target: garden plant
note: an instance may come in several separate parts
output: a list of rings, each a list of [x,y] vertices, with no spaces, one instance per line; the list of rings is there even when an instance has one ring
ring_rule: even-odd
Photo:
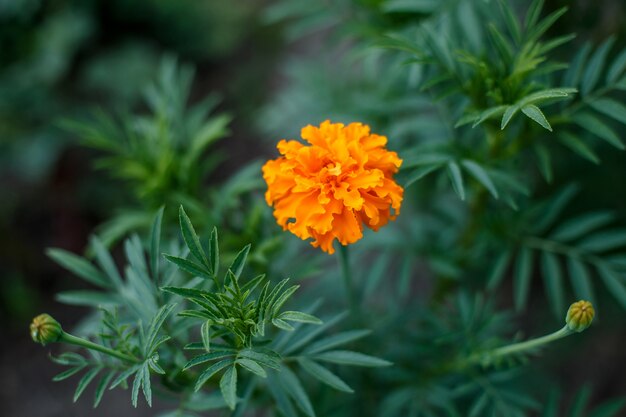
[[[86,285],[56,295],[57,301],[87,308],[75,329],[44,313],[34,318],[29,328],[33,340],[44,345],[61,369],[53,381],[76,380],[75,401],[92,401],[96,408],[111,390],[126,390],[132,406],[157,404],[159,417],[229,416],[550,417],[618,417],[626,414],[626,396],[618,392],[591,404],[592,386],[559,380],[562,368],[584,362],[593,367],[597,346],[589,343],[598,327],[623,333],[626,304],[626,239],[624,193],[611,192],[607,199],[595,187],[616,181],[603,155],[618,155],[623,165],[626,136],[626,52],[613,37],[598,42],[578,42],[574,34],[554,34],[554,25],[567,17],[567,7],[547,11],[543,1],[473,0],[282,0],[265,9],[264,24],[281,24],[294,41],[314,34],[324,53],[288,63],[287,85],[255,111],[255,128],[267,141],[268,156],[244,162],[229,160],[227,141],[235,115],[223,113],[216,95],[193,96],[193,69],[172,56],[164,56],[144,94],[144,103],[130,111],[96,111],[92,117],[66,118],[59,123],[64,132],[95,152],[95,166],[117,181],[123,198],[110,219],[96,229],[82,255],[55,246],[46,255]],[[623,376],[625,360],[614,365]]]

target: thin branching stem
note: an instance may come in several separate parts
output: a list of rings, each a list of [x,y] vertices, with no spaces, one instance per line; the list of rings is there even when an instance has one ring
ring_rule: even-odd
[[[127,362],[138,364],[142,362],[139,358],[122,353],[101,345],[99,345],[88,340],[77,337],[65,332],[64,332],[61,337],[59,341],[78,346],[86,348],[86,349],[98,351],[117,358]]]

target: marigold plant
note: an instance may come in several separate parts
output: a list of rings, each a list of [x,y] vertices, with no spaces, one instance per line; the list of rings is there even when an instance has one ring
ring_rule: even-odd
[[[326,120],[318,127],[308,125],[301,130],[301,135],[308,145],[292,140],[281,140],[276,147],[282,156],[263,165],[263,175],[268,187],[265,197],[268,204],[274,207],[274,215],[279,225],[302,239],[314,238],[312,245],[330,254],[334,253],[333,243],[336,238],[343,246],[354,243],[363,237],[363,224],[376,231],[399,214],[404,189],[392,179],[402,162],[396,153],[386,149],[387,138],[370,132],[369,126],[359,123],[342,124]]]

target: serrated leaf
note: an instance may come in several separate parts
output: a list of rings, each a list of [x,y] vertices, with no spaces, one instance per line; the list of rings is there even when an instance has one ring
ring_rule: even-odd
[[[301,286],[295,285],[290,287],[286,290],[277,298],[275,302],[271,303],[269,307],[271,309],[271,313],[272,317],[276,316],[282,307],[297,290]]]
[[[595,304],[595,296],[594,298],[590,274],[582,262],[574,258],[568,258],[567,262],[568,268],[575,294],[578,299],[582,299],[590,301],[593,304]]]
[[[346,365],[369,367],[379,367],[392,365],[391,362],[378,358],[357,352],[342,350],[337,350],[333,351],[330,351],[319,353],[313,356],[312,358],[328,362]]]
[[[202,342],[204,347],[207,352],[210,352],[210,329],[212,322],[211,320],[207,320],[202,324],[201,329],[201,334]]]
[[[574,123],[575,123],[618,149],[623,150],[625,149],[625,145],[614,131],[600,119],[589,113],[576,114],[573,118]]]
[[[574,240],[612,222],[615,218],[614,214],[610,212],[594,212],[566,221],[551,234],[552,239],[564,242]]]
[[[177,304],[166,304],[160,308],[156,315],[152,319],[149,327],[147,339],[146,338],[145,352],[148,353],[154,350],[156,343],[158,334],[163,324],[169,315],[173,310]]]
[[[139,390],[142,384],[142,380],[144,376],[143,371],[143,370],[140,366],[136,371],[131,392],[131,401],[132,405],[136,408],[138,404],[138,400]]]
[[[247,358],[259,363],[263,364],[264,366],[272,368],[276,370],[280,370],[281,368],[280,356],[276,353],[272,351],[267,351],[263,352],[257,350],[245,349],[238,352],[238,358]]]
[[[133,374],[139,370],[140,366],[141,365],[136,365],[120,373],[114,380],[111,384],[109,388],[110,390],[115,388],[119,385],[123,383]]]
[[[454,190],[457,194],[461,200],[465,200],[465,190],[463,182],[463,179],[460,168],[456,162],[449,162],[447,166],[448,168],[448,174]]]
[[[246,260],[251,247],[249,243],[239,252],[234,260],[228,269],[231,271],[236,278],[239,278],[243,269],[245,265]]]
[[[101,401],[104,393],[112,379],[116,375],[117,371],[113,370],[107,373],[100,381],[95,391],[95,394],[93,408],[97,408]]]
[[[139,372],[143,373],[142,382],[142,390],[144,397],[146,401],[151,408],[152,404],[152,394],[149,367],[146,362],[143,366]]]
[[[51,379],[55,382],[64,380],[70,377],[79,372],[86,367],[86,363],[81,365],[77,366],[64,371],[58,374]]]
[[[615,272],[605,265],[602,264],[597,265],[597,270],[599,275],[603,281],[606,287],[614,298],[621,304],[624,309],[626,309],[626,281]]]
[[[317,379],[333,388],[343,392],[352,393],[354,392],[343,380],[326,368],[311,360],[304,358],[299,358],[298,361],[304,370]]]
[[[349,343],[367,336],[372,333],[371,330],[367,330],[351,330],[339,333],[323,338],[312,344],[304,350],[304,354],[308,355],[321,352]]]
[[[164,254],[164,256],[168,261],[173,263],[182,270],[192,274],[192,276],[197,276],[202,277],[208,279],[212,279],[213,275],[205,268],[201,265],[183,258],[178,257],[170,255]]]
[[[511,257],[511,252],[507,250],[500,255],[494,264],[487,281],[487,289],[492,290],[498,287],[504,277],[505,273]]]
[[[249,371],[263,378],[267,378],[267,374],[265,370],[256,362],[252,360],[244,358],[240,358],[238,359],[237,359],[236,363]]]
[[[324,332],[338,323],[345,318],[348,314],[348,312],[344,312],[335,316],[328,320],[324,320],[324,324],[316,327],[310,327],[305,333],[299,332],[297,333],[298,339],[289,342],[288,346],[284,346],[284,351],[281,351],[281,353],[286,355],[296,351],[300,348],[307,345],[310,342],[318,335]]]
[[[591,148],[590,148],[582,141],[577,137],[567,132],[562,132],[557,136],[562,143],[580,156],[596,164],[600,162],[599,158]]]
[[[233,364],[235,360],[234,358],[229,358],[231,359],[226,359],[213,364],[200,374],[196,382],[194,387],[194,391],[199,391],[202,386],[212,377],[217,373],[223,369]]]
[[[607,76],[606,78],[607,84],[611,84],[617,81],[623,73],[626,68],[626,50],[623,50],[614,60],[612,64],[607,72]]]
[[[527,248],[523,248],[520,252],[514,268],[514,279],[513,283],[514,289],[514,295],[515,307],[517,311],[521,311],[526,305],[529,292],[532,273],[533,254],[531,250]]]
[[[89,370],[81,379],[78,384],[75,392],[73,398],[73,402],[76,402],[90,383],[97,375],[102,369],[100,365]]]
[[[181,232],[184,240],[191,253],[201,264],[207,268],[210,268],[210,266],[200,242],[199,238],[189,218],[185,212],[182,204],[179,209],[179,220]]]
[[[229,351],[216,351],[204,354],[195,357],[188,361],[184,366],[182,370],[186,370],[194,366],[211,361],[220,359],[229,358],[235,356],[235,352]]]
[[[492,22],[487,25],[488,32],[490,39],[496,48],[504,62],[511,62],[513,55],[513,48],[510,43]]]
[[[210,254],[213,266],[212,270],[214,275],[216,276],[218,275],[220,262],[219,253],[218,233],[216,227],[214,227],[211,233],[210,244],[211,249]]]
[[[467,122],[473,121],[472,128],[474,128],[486,120],[497,117],[501,116],[505,111],[509,107],[506,105],[502,105],[487,109],[483,111],[472,119]],[[458,123],[457,123],[456,127],[463,125]]]
[[[91,241],[91,245],[94,250],[96,256],[96,260],[114,287],[119,288],[123,288],[122,279],[112,258],[109,252],[97,236],[92,236]]]
[[[408,172],[404,171],[398,174],[396,178],[397,182],[406,188],[423,178],[429,174],[439,169],[443,165],[434,165],[430,166],[419,167]]]
[[[50,359],[55,363],[62,365],[86,365],[86,361],[84,357],[74,352],[66,352],[56,357],[50,355]]]
[[[553,178],[552,166],[550,153],[546,147],[540,144],[535,144],[534,148],[537,158],[540,171],[545,180],[549,183],[551,183]]]
[[[559,263],[558,259],[554,254],[544,251],[542,254],[541,265],[541,269],[544,281],[546,293],[550,302],[550,305],[556,317],[562,317],[565,307],[564,302],[564,293],[562,272]]]
[[[317,324],[322,324],[323,322],[318,318],[312,315],[305,313],[297,311],[285,311],[278,316],[279,319],[304,323]]]
[[[150,240],[151,244],[150,249],[150,258],[151,272],[155,280],[157,280],[159,275],[160,246],[162,224],[162,220],[164,212],[164,206],[162,206],[157,212],[151,228]]]
[[[53,248],[46,251],[47,255],[59,264],[76,275],[91,283],[104,288],[111,288],[112,284],[102,272],[97,269],[89,262],[83,258],[64,250]]]
[[[120,304],[119,296],[117,294],[86,290],[75,290],[73,291],[66,291],[56,294],[55,298],[59,301],[66,304],[73,305],[87,306],[91,307],[98,306],[115,306]]]
[[[297,407],[310,417],[315,417],[315,413],[311,404],[309,398],[296,375],[287,367],[284,367],[278,376],[282,386],[285,390],[290,398],[294,401]]]
[[[591,45],[588,41],[579,50],[574,57],[569,66],[564,76],[563,84],[567,85],[578,85],[589,53],[591,50]]]
[[[541,212],[539,217],[535,221],[534,227],[532,229],[534,233],[544,233],[559,217],[566,206],[578,192],[578,186],[571,184],[569,184],[557,192],[556,196],[546,203],[544,203],[545,209]]]
[[[272,324],[278,328],[279,328],[286,331],[294,331],[295,329],[293,326],[279,318],[276,318],[272,319]]]
[[[548,100],[552,101],[564,99],[577,92],[577,89],[573,88],[551,88],[537,91],[528,95],[520,100],[517,104],[518,109],[526,105],[533,104],[537,104]]]
[[[626,246],[626,229],[620,229],[616,230],[610,230],[602,232],[599,232],[581,241],[578,246],[583,249],[593,252],[602,252],[612,250]]]
[[[622,123],[626,124],[626,106],[618,102],[613,99],[607,98],[601,98],[594,100],[589,103],[591,107],[599,112],[608,116]]]
[[[517,17],[513,11],[510,5],[506,2],[502,0],[498,2],[503,15],[505,19],[507,29],[508,29],[512,36],[515,44],[519,44],[521,41],[521,29]]]
[[[614,38],[609,38],[603,43],[591,57],[586,68],[581,85],[581,93],[584,95],[588,94],[595,86],[601,74],[607,55],[615,40]]]
[[[279,411],[285,415],[285,417],[299,417],[298,413],[295,409],[292,403],[284,389],[282,387],[278,379],[278,375],[276,373],[268,375],[268,382],[267,387],[270,392],[272,396],[276,401],[277,407]]]
[[[524,21],[524,25],[525,29],[532,29],[536,24],[540,16],[543,6],[544,0],[534,0],[529,7]]]
[[[552,128],[542,111],[535,104],[529,104],[522,107],[522,112],[528,117],[549,131],[552,131]]]
[[[520,110],[519,106],[516,105],[512,105],[507,108],[502,117],[501,122],[501,130],[505,130],[504,129],[509,123],[514,115]]]
[[[223,397],[228,407],[232,410],[234,410],[236,405],[237,399],[237,372],[235,366],[230,366],[226,371],[222,377],[220,381],[220,389]]]
[[[461,163],[473,177],[479,182],[491,193],[494,198],[498,199],[498,192],[493,182],[487,173],[480,165],[473,161],[465,159]]]
[[[535,40],[539,39],[561,16],[566,13],[568,7],[563,7],[551,13],[542,20],[530,30],[528,27],[529,33],[527,39],[528,41]]]

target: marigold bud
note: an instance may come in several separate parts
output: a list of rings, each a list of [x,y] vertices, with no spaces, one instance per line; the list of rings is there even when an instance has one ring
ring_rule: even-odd
[[[45,346],[47,344],[59,341],[64,332],[61,326],[54,318],[47,314],[41,314],[33,319],[32,323],[30,325],[30,331],[32,340]]]
[[[592,304],[589,301],[581,300],[572,304],[569,308],[566,317],[566,324],[569,330],[577,332],[581,332],[590,326],[595,314]]]

